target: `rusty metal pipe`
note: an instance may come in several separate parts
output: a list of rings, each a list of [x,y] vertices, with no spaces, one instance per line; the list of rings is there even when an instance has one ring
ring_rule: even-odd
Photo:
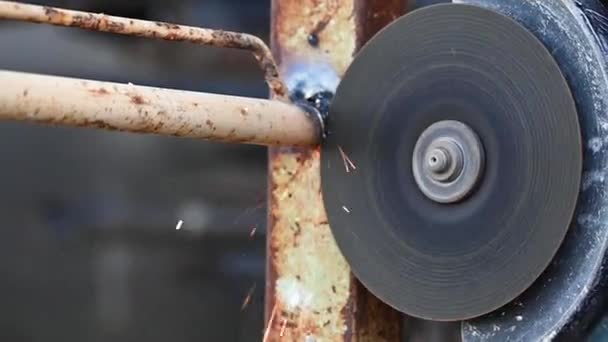
[[[261,39],[255,36],[242,33],[210,29],[160,22],[156,22],[71,10],[6,1],[0,1],[0,19],[6,19],[71,27],[141,37],[173,41],[183,41],[201,45],[248,50],[252,52],[264,73],[266,81],[273,94],[278,97],[286,97],[287,89],[284,83],[280,79],[277,66],[269,48]]]
[[[259,99],[175,90],[69,78],[4,71],[0,71],[0,120],[15,120],[78,127],[90,127],[129,132],[148,133],[231,142],[275,146],[308,146],[317,144],[320,139],[320,129],[317,119],[298,106],[274,100]]]
[[[343,341],[347,342],[378,341],[400,341],[401,315],[368,292],[352,275],[346,262],[332,236],[322,199],[320,170],[321,162],[319,149],[284,148],[270,149],[267,245],[266,316],[266,341]],[[359,48],[382,27],[405,12],[406,0],[272,0],[272,48],[284,71],[283,76],[288,83],[300,84],[302,89],[323,87],[330,92],[334,91],[335,83],[326,81],[328,69],[333,70],[337,76],[343,75]],[[307,68],[304,79],[297,65],[303,65]]]

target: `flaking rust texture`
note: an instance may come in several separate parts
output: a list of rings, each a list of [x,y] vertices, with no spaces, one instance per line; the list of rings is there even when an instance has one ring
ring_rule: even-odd
[[[281,148],[270,150],[268,262],[267,268],[266,301],[267,341],[400,341],[401,316],[366,291],[352,275],[346,261],[340,253],[331,233],[322,200],[320,173],[320,149]],[[298,91],[305,94],[319,91],[334,92],[336,84],[333,80],[342,76],[351,62],[357,49],[380,28],[404,13],[405,1],[383,0],[273,0],[272,5],[272,48],[285,82],[292,87],[291,92]],[[294,85],[305,89],[293,89]]]

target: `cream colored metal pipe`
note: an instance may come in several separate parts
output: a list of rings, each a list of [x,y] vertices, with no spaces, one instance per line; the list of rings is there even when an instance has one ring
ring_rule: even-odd
[[[273,100],[258,99],[184,91],[52,76],[46,76],[0,70],[0,120],[15,120],[78,127],[89,127],[141,133],[151,133],[228,142],[279,146],[311,146],[319,143],[321,130],[317,119],[298,106]]]

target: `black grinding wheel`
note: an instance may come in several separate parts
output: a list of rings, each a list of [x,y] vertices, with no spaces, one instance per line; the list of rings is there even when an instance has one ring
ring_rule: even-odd
[[[549,264],[569,227],[579,192],[582,164],[581,138],[575,106],[567,84],[552,56],[535,37],[513,20],[492,11],[467,5],[448,4],[427,7],[406,15],[384,29],[363,48],[343,78],[330,109],[327,140],[323,146],[322,175],[323,197],[334,237],[355,274],[370,291],[387,303],[410,315],[433,320],[463,320],[487,313],[507,303],[528,288]],[[442,180],[436,188],[449,190],[472,170],[471,151],[480,150],[482,163],[473,182],[467,182],[465,192],[458,188],[455,196],[433,196],[414,176],[414,149],[434,124],[457,123],[434,131],[436,141],[454,138],[462,155],[459,171],[447,181]],[[460,139],[471,130],[476,139]],[[424,165],[426,156],[439,154],[420,153]]]

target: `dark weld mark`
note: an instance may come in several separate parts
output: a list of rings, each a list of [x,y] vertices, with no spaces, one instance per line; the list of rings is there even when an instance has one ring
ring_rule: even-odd
[[[318,110],[321,114],[324,120],[326,120],[329,113],[330,105],[334,95],[331,91],[323,91],[313,95],[313,96],[307,99],[310,104]]]
[[[334,96],[333,92],[326,90],[318,92],[307,98],[304,90],[306,86],[305,82],[299,82],[291,93],[290,96],[290,100],[294,103],[303,105],[304,107],[309,106],[315,108],[320,114],[324,125],[326,124],[329,113],[330,106]]]

